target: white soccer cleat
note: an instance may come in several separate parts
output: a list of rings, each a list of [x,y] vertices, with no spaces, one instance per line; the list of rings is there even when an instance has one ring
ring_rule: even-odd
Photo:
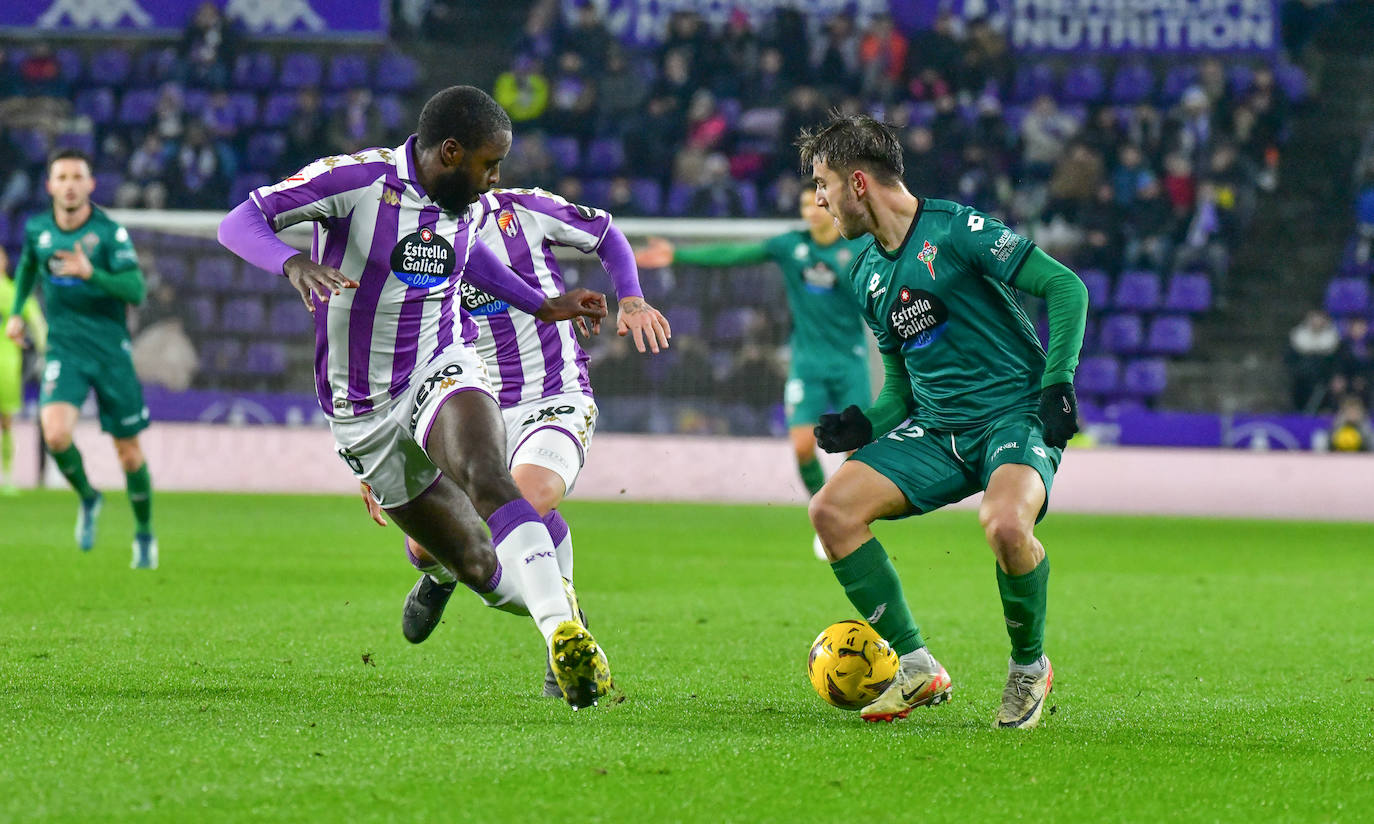
[[[923,706],[936,706],[949,700],[952,690],[952,681],[944,668],[924,647],[901,657],[897,675],[887,689],[872,703],[862,709],[860,714],[864,721],[873,722],[884,721],[888,722],[907,717],[912,709]]]
[[[155,570],[158,566],[158,545],[155,537],[151,535],[136,535],[132,545],[132,553],[131,568]]]
[[[823,543],[818,535],[815,535],[813,541],[813,551],[817,559],[829,562],[830,560],[825,550]]]
[[[1001,728],[1012,728],[1027,729],[1036,727],[1041,719],[1045,700],[1052,690],[1053,670],[1048,658],[1043,655],[1038,663],[1025,668],[1012,663],[999,710],[996,717],[996,727]]]

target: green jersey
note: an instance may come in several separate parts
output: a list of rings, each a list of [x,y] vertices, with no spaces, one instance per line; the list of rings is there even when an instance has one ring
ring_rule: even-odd
[[[792,323],[790,342],[793,372],[799,374],[825,375],[842,366],[866,362],[868,349],[860,307],[843,283],[843,276],[864,248],[864,241],[839,239],[828,245],[819,245],[805,229],[781,234],[762,243],[730,244],[684,247],[676,251],[674,259],[679,263],[709,266],[736,266],[774,262],[782,272]]]
[[[92,206],[92,214],[83,225],[70,232],[59,229],[51,211],[32,217],[26,222],[23,248],[15,275],[16,295],[11,311],[19,311],[35,285],[41,281],[49,327],[49,348],[71,355],[99,357],[128,351],[127,305],[141,303],[144,295],[144,283],[137,256],[126,229],[113,221],[99,208]],[[94,270],[89,280],[56,274],[61,262],[55,252],[72,251],[79,242]]]
[[[935,430],[961,431],[988,424],[1011,413],[1036,410],[1047,358],[1031,322],[1012,293],[1017,273],[1033,249],[1033,243],[992,217],[950,201],[923,198],[903,244],[891,254],[872,241],[848,273],[849,286],[862,303],[865,317],[883,353],[900,353],[910,380],[919,424]]]

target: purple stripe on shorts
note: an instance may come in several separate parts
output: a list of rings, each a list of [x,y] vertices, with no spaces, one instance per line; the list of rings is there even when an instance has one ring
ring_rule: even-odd
[[[399,315],[389,392],[394,396],[400,393],[408,383],[416,365],[419,346],[419,335],[428,289],[411,286],[407,288]],[[425,207],[421,212],[417,229],[435,229],[440,213],[439,207]]]
[[[503,505],[493,512],[487,520],[492,536],[493,546],[501,544],[509,534],[518,527],[526,523],[534,522],[542,525],[542,521],[534,507],[527,501],[522,498],[518,498]]]
[[[555,547],[559,546],[567,537],[570,530],[568,525],[557,509],[553,509],[542,519],[550,534],[551,540]]]
[[[391,275],[390,255],[397,241],[400,207],[382,202],[372,232],[372,241],[368,258],[364,266],[349,315],[348,400],[352,402],[354,414],[364,414],[371,411],[369,368],[374,322],[381,294]]]
[[[524,376],[514,323],[508,312],[501,312],[487,316],[492,338],[496,344],[496,356],[501,385],[498,395],[498,403],[503,407],[518,403],[522,395]]]

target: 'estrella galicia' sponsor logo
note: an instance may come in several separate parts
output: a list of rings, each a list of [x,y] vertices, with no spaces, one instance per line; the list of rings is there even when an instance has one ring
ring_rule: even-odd
[[[483,290],[464,281],[460,283],[460,289],[462,305],[471,315],[494,315],[508,310],[509,304],[491,295]]]
[[[456,267],[456,254],[454,248],[446,239],[427,228],[423,228],[407,236],[395,245],[391,254],[390,263],[394,275],[408,286],[429,289],[444,283],[451,277]]]
[[[934,342],[941,333],[949,317],[948,308],[939,297],[929,292],[903,286],[898,293],[899,302],[890,310],[888,320],[891,334],[902,342],[902,348],[906,350],[923,348]]]
[[[561,416],[574,414],[577,410],[572,405],[561,405],[546,407],[530,415],[521,425],[526,426],[537,423],[547,421],[556,420]]]
[[[437,391],[451,387],[457,383],[457,378],[463,374],[463,369],[458,363],[451,363],[425,378],[418,389],[410,421],[410,428],[413,433],[418,423],[419,415],[430,395]]]

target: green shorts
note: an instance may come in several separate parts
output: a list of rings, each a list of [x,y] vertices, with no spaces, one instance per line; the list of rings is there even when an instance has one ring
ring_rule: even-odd
[[[0,414],[12,415],[18,412],[22,406],[22,352],[7,340],[0,341]]]
[[[1046,514],[1054,476],[1062,457],[1062,450],[1044,445],[1039,418],[1031,413],[1015,413],[999,419],[985,427],[958,433],[927,430],[910,420],[857,451],[850,459],[863,462],[893,482],[903,494],[913,509],[908,515],[930,512],[984,490],[994,470],[1003,464],[1021,464],[1033,467],[1043,479],[1047,498],[1037,518],[1037,523]]]
[[[815,426],[822,414],[841,411],[850,405],[866,408],[872,401],[867,361],[862,358],[858,358],[821,373],[813,369],[802,373],[794,367],[790,370],[784,393],[784,404],[788,427]]]
[[[68,403],[81,408],[91,390],[95,391],[102,430],[116,438],[127,438],[135,436],[149,425],[149,412],[145,404],[142,389],[135,373],[131,357],[126,354],[107,358],[73,357],[54,351],[49,351],[43,374],[40,403],[44,405],[56,402]]]

